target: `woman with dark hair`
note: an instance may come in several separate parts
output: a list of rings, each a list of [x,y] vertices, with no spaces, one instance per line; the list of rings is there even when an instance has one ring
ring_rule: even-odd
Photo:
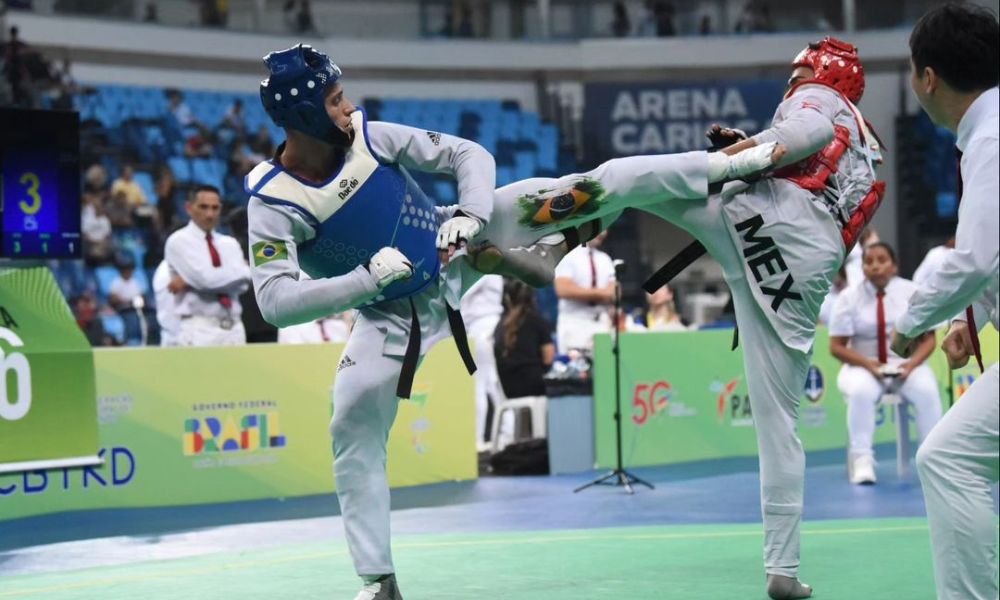
[[[873,446],[877,406],[884,393],[898,393],[917,410],[916,421],[921,440],[925,438],[942,415],[941,400],[935,376],[925,362],[934,349],[934,335],[926,335],[910,360],[904,359],[889,349],[889,334],[893,323],[904,311],[917,286],[910,281],[899,277],[895,255],[890,246],[882,242],[874,242],[865,247],[862,262],[864,279],[844,290],[837,298],[829,326],[831,354],[845,364],[838,375],[838,386],[848,405],[849,461],[849,480],[855,484],[874,484],[876,480]]]
[[[505,281],[503,300],[505,310],[494,334],[494,350],[498,374],[503,391],[507,398],[545,395],[543,376],[552,365],[555,355],[555,346],[552,340],[551,325],[537,309],[534,289],[519,281],[509,279]]]

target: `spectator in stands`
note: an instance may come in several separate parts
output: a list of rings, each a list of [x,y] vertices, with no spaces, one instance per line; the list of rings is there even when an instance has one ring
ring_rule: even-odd
[[[56,84],[50,93],[53,99],[52,108],[59,110],[71,110],[74,108],[73,103],[73,97],[79,92],[79,88],[71,72],[71,61],[68,56],[63,59],[62,66],[54,73]]]
[[[283,10],[285,21],[289,29],[295,33],[302,34],[313,34],[317,33],[311,9],[311,2],[308,0],[288,0],[284,5]]]
[[[470,38],[474,37],[473,21],[472,17],[473,15],[471,6],[467,0],[458,0],[455,4],[457,9],[453,12],[455,19],[453,23],[453,33],[454,37],[465,38]]]
[[[923,260],[914,272],[912,279],[914,283],[920,286],[931,277],[931,275],[939,270],[947,254],[954,249],[956,240],[954,235],[948,239],[944,245],[936,246],[930,249],[925,256]]]
[[[249,289],[250,272],[239,243],[235,238],[216,232],[222,204],[219,190],[213,186],[201,185],[194,190],[185,206],[191,219],[188,225],[173,233],[166,242],[165,256],[172,273],[168,288],[175,296],[175,314],[180,321],[178,344],[182,346],[239,345],[246,343],[246,333],[241,319],[242,311],[238,296]]]
[[[108,297],[109,303],[112,308],[120,312],[133,309],[134,298],[143,296],[143,287],[135,277],[135,266],[134,257],[123,252],[115,261],[118,272],[118,276],[111,282]]]
[[[656,17],[656,0],[645,0],[643,4],[642,12],[637,29],[637,35],[641,37],[655,37],[657,28]]]
[[[666,2],[660,1],[655,3],[654,14],[656,22],[656,33],[658,37],[671,37],[676,35],[675,19],[676,15],[676,8],[672,2]]]
[[[178,189],[176,179],[171,168],[164,163],[159,170],[158,178],[155,185],[155,189],[157,197],[158,227],[162,237],[164,233],[172,231],[180,225],[180,219],[176,211],[175,198]]]
[[[105,331],[103,324],[98,314],[98,306],[95,298],[91,292],[84,292],[75,298],[73,302],[75,317],[78,324],[92,346],[110,346],[115,345],[114,339]]]
[[[654,332],[666,332],[685,331],[689,328],[684,324],[676,308],[673,292],[669,286],[665,285],[652,294],[647,294],[647,300],[648,308],[642,322],[635,325],[634,329]]]
[[[240,138],[246,134],[246,124],[243,103],[241,99],[237,98],[227,111],[223,119],[222,125],[233,129]]]
[[[712,23],[710,15],[706,15],[708,14],[702,16],[699,27],[699,34],[703,36],[710,35],[713,33]]]
[[[193,135],[188,136],[185,142],[184,149],[184,155],[189,158],[210,158],[214,156],[215,149],[208,134],[199,132]]]
[[[145,6],[145,14],[144,12],[143,22],[150,23],[159,23],[158,12],[158,8],[156,2],[148,2]]]
[[[251,151],[257,155],[261,156],[263,160],[269,159],[274,155],[275,147],[271,137],[270,131],[266,125],[261,125],[256,134],[249,142],[249,147]]]
[[[205,128],[200,122],[196,120],[190,107],[184,102],[182,91],[175,89],[167,89],[166,94],[168,101],[168,112],[173,118],[177,126],[182,130],[186,127],[192,126],[196,127],[200,130]]]
[[[205,26],[216,27],[225,27],[228,19],[228,0],[200,0],[200,10],[201,24]]]
[[[10,90],[12,103],[14,106],[31,107],[30,95],[27,87],[29,78],[25,55],[27,46],[19,39],[19,30],[17,26],[11,26],[9,30],[9,36],[4,49],[4,75]]]
[[[920,437],[924,439],[943,414],[936,376],[925,363],[935,347],[935,339],[932,333],[923,337],[911,358],[907,360],[892,352],[889,346],[890,329],[907,307],[910,298],[917,288],[912,282],[897,276],[898,269],[894,252],[886,243],[874,242],[865,247],[863,261],[864,280],[848,288],[838,297],[830,326],[830,353],[844,364],[838,376],[838,386],[848,404],[849,462],[849,481],[854,484],[874,484],[876,480],[873,446],[877,404],[886,392],[898,393],[915,407],[917,412],[916,422]]]
[[[559,310],[557,324],[557,334],[559,349],[564,353],[572,349],[592,350],[593,335],[600,332],[609,332],[613,328],[609,310],[614,302],[615,288],[615,273],[611,257],[598,249],[607,237],[606,230],[583,246],[579,246],[567,254],[556,268],[554,284],[559,301]]]
[[[111,238],[112,226],[110,221],[105,214],[104,205],[100,195],[84,192],[82,196],[83,205],[81,217],[81,230],[83,241],[83,247],[84,259],[89,266],[99,266],[108,262],[112,254],[112,242]]]
[[[744,6],[740,16],[737,21],[735,31],[738,33],[747,33],[768,32],[773,31],[773,27],[770,16],[769,6],[761,0],[750,0]]]
[[[243,177],[249,173],[256,165],[268,158],[256,154],[250,151],[247,145],[243,140],[238,138],[234,142],[230,154],[228,164],[228,171],[240,178],[241,183]]]
[[[111,193],[112,197],[119,195],[123,196],[128,206],[133,210],[148,205],[148,200],[143,190],[134,179],[134,167],[130,164],[124,164],[122,168],[119,178],[114,181],[111,186]]]
[[[108,194],[108,176],[106,171],[102,165],[98,163],[94,163],[87,168],[84,173],[84,192],[98,196],[103,200],[107,198]]]
[[[544,376],[553,363],[556,351],[551,336],[551,325],[537,310],[535,290],[520,281],[509,279],[504,283],[504,311],[494,335],[494,351],[499,379],[506,398],[545,395]]]
[[[135,223],[133,219],[133,210],[129,203],[125,193],[120,190],[117,193],[111,194],[106,206],[106,214],[111,223],[112,227],[116,229],[128,229],[134,227]]]
[[[616,0],[613,6],[613,18],[611,24],[611,31],[615,37],[625,37],[629,35],[631,31],[631,26],[626,5],[622,0]]]

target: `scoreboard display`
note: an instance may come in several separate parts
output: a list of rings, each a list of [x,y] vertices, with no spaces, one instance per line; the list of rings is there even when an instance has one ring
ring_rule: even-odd
[[[74,112],[0,108],[0,259],[65,259],[81,257],[81,182],[79,128],[78,114]]]

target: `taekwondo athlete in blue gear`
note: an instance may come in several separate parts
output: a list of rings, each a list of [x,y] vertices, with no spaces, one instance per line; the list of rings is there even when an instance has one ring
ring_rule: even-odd
[[[386,441],[397,410],[397,396],[407,397],[415,365],[434,343],[454,332],[457,341],[464,337],[457,308],[461,295],[480,277],[462,260],[443,262],[488,223],[492,208],[495,168],[493,158],[477,144],[460,138],[383,122],[369,122],[365,114],[344,97],[340,70],[326,55],[308,46],[300,45],[263,58],[270,75],[260,86],[262,104],[274,122],[285,129],[286,137],[273,158],[258,165],[246,178],[253,284],[264,318],[283,327],[356,307],[360,311],[338,369],[334,392],[334,415],[331,426],[337,487],[349,551],[364,585],[356,600],[400,600],[390,549],[390,499],[386,473]],[[459,208],[446,220],[408,175],[407,168],[454,175],[459,189]],[[312,279],[299,278],[302,271]]]

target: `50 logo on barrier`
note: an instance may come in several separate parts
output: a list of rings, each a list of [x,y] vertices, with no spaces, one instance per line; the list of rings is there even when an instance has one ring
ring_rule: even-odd
[[[32,400],[31,371],[29,362],[22,352],[13,351],[6,354],[0,346],[0,419],[11,421],[16,421],[25,417],[31,408]],[[22,348],[24,344],[20,337],[10,329],[6,327],[0,327],[0,338],[15,348]],[[16,395],[12,398],[8,396],[8,375],[16,376]]]
[[[638,426],[642,426],[652,417],[663,411],[668,407],[673,392],[670,382],[660,380],[654,383],[638,383],[634,386],[632,403],[634,410],[632,417],[633,422]]]

